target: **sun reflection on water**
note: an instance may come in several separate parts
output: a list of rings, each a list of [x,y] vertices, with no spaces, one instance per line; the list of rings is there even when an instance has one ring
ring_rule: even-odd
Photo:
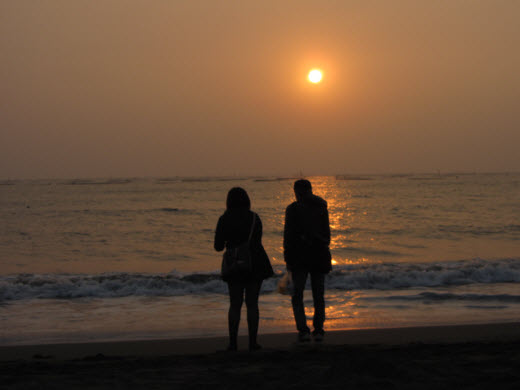
[[[373,213],[370,209],[371,205],[370,196],[360,192],[355,183],[347,180],[337,180],[333,177],[316,177],[309,178],[312,184],[314,193],[327,201],[331,234],[330,250],[333,258],[332,262],[333,266],[350,265],[384,260],[381,257],[387,254],[381,247],[386,246],[378,237],[374,238],[371,219]],[[264,242],[269,246],[265,247],[272,258],[273,265],[280,267],[285,265],[283,257],[283,238],[285,207],[296,199],[291,187],[286,184],[280,188],[280,193],[275,196],[279,201],[280,206],[275,215],[271,215],[266,219],[265,226],[274,225],[276,233],[265,237]]]

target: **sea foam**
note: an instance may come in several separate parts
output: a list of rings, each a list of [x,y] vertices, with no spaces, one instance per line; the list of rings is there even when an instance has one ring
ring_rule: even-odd
[[[174,272],[167,274],[119,273],[107,273],[98,275],[44,274],[23,274],[0,277],[0,302],[31,299],[69,299],[90,297],[95,298],[112,298],[134,296],[179,296],[197,294],[227,294],[227,286],[220,278],[219,272],[184,274]],[[492,260],[474,259],[465,261],[429,263],[395,263],[359,264],[335,266],[333,271],[327,276],[327,288],[338,290],[393,290],[411,288],[429,288],[457,286],[475,284],[516,283],[520,282],[520,259],[508,259]],[[262,293],[271,293],[276,291],[276,285],[282,273],[281,267],[275,277],[264,282]],[[439,295],[430,299],[443,299],[443,295]],[[425,299],[424,294],[417,299]]]

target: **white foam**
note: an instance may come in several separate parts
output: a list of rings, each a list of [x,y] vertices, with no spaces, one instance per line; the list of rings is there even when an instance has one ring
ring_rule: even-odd
[[[45,274],[44,275],[26,274],[0,277],[0,301],[49,298],[54,299],[70,299],[87,297],[108,298],[135,296],[177,296],[197,294],[227,294],[227,287],[216,270],[212,273],[183,274],[174,272],[169,274],[114,273],[95,275]],[[337,266],[327,277],[327,288],[341,290],[387,290],[420,287],[424,288],[457,286],[475,284],[520,283],[520,259],[485,260],[475,259],[466,261],[420,264],[422,263],[400,263],[358,264]],[[276,290],[276,284],[281,275],[280,270],[276,276],[264,282],[262,290],[265,294]]]

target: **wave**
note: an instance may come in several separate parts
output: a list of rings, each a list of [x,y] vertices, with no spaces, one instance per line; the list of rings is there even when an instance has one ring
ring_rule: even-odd
[[[121,216],[138,214],[159,213],[170,213],[193,214],[197,214],[198,212],[194,210],[187,209],[183,209],[172,207],[162,207],[164,208],[150,209],[83,209],[73,210],[72,213],[79,214],[88,214],[104,216]]]
[[[122,178],[120,179],[103,179],[99,180],[89,179],[77,179],[69,180],[58,184],[67,185],[103,185],[124,184],[128,184],[133,182],[134,180],[132,179]]]
[[[198,293],[227,293],[227,287],[217,273],[182,275],[175,274],[159,275],[132,273],[109,273],[111,274],[91,275],[47,274],[43,275],[25,274],[0,278],[0,301],[8,301],[30,299],[55,299],[92,298],[113,298],[133,296],[173,296],[188,295]]]
[[[284,177],[277,177],[275,178],[258,178],[253,180],[256,182],[276,182],[292,180],[296,180],[296,178]]]
[[[474,259],[465,261],[430,263],[392,263],[370,264],[355,264],[336,267],[330,276],[328,287],[343,290],[375,289],[380,290],[385,290],[418,287],[438,287],[466,285],[480,283],[520,283],[520,259],[510,259],[492,260]]]
[[[237,181],[241,181],[248,180],[248,178],[246,177],[186,177],[179,179],[183,182],[203,183],[210,182],[222,182]]]
[[[369,248],[360,247],[346,246],[343,247],[339,247],[333,248],[334,253],[345,254],[359,254],[369,256],[387,256],[391,257],[393,256],[397,257],[398,256],[402,257],[407,255],[397,252],[385,250],[381,250]]]
[[[376,229],[348,228],[332,230],[333,234],[366,234],[380,236],[414,236],[422,238],[433,238],[441,236],[443,238],[455,237],[459,235],[476,237],[487,236],[496,236],[511,235],[515,237],[520,233],[520,224],[514,224],[487,226],[461,225],[442,225],[442,224],[428,229],[405,228],[395,229]]]
[[[113,298],[133,296],[179,296],[197,294],[227,294],[227,285],[220,279],[219,272],[181,274],[175,272],[167,274],[115,273],[96,275],[47,274],[42,275],[24,274],[0,277],[0,302],[30,299],[69,299],[90,297],[95,298]],[[456,286],[482,283],[486,284],[501,283],[520,283],[520,259],[485,260],[481,259],[464,261],[422,264],[414,263],[355,264],[337,266],[327,277],[327,288],[339,290],[382,290],[403,289],[417,287],[428,288]],[[264,293],[276,292],[276,286],[282,272],[280,267],[276,276],[264,282],[262,289]],[[453,299],[449,294],[425,293],[417,296],[416,300],[432,300]],[[472,296],[467,294],[468,301]]]
[[[497,302],[516,303],[520,303],[520,295],[500,294],[474,294],[470,293],[464,294],[444,293],[424,292],[416,295],[400,296],[392,296],[384,298],[390,300],[417,301],[427,302],[438,301],[459,301],[482,302]]]
[[[374,178],[365,176],[347,175],[336,175],[335,178],[337,180],[356,181],[363,181],[374,180],[372,179]]]
[[[516,224],[508,224],[510,225],[498,226],[475,226],[471,225],[467,226],[455,225],[438,225],[438,232],[451,233],[455,233],[468,234],[476,236],[489,235],[498,235],[514,233],[520,233],[520,225]]]
[[[155,181],[156,184],[169,184],[179,182],[181,179],[177,177],[174,177],[170,178],[167,177],[163,178],[157,178]]]

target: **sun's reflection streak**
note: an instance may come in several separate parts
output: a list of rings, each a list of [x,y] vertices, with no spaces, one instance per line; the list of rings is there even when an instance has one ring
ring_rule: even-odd
[[[352,195],[349,190],[345,188],[345,182],[340,182],[328,177],[313,179],[314,193],[322,197],[328,202],[329,219],[331,230],[331,241],[330,246],[331,250],[339,248],[347,248],[351,238],[351,227],[355,217],[352,208]]]
[[[375,298],[380,297],[377,293],[361,290],[351,291],[347,290],[330,288],[325,291],[326,317],[326,329],[330,330],[337,329],[355,329],[377,327],[384,327],[398,319],[392,309],[381,305],[373,304]],[[262,320],[267,321],[273,326],[290,331],[295,328],[290,296],[282,296],[275,292],[269,294],[261,295],[264,306],[262,313]],[[308,280],[304,295],[305,312],[309,326],[312,326],[314,311],[310,281]]]
[[[354,186],[349,180],[337,180],[333,177],[309,177],[313,187],[313,192],[328,201],[329,219],[331,230],[331,240],[330,247],[334,265],[350,264],[369,261],[363,256],[365,248],[359,246],[369,241],[371,245],[377,245],[376,239],[367,237],[364,232],[365,220],[370,213],[363,194],[352,195]],[[283,234],[285,219],[285,208],[295,200],[291,185],[285,182],[281,191],[274,196],[279,204],[275,211],[271,206],[266,212],[265,226],[269,226],[270,234],[264,237],[264,243],[268,252],[272,257],[274,265],[283,266]],[[360,255],[356,259],[356,254]]]
[[[328,292],[326,300],[326,320],[328,325],[332,328],[345,327],[347,323],[349,326],[355,326],[361,323],[360,306],[359,300],[363,295],[362,293],[350,291],[351,292],[341,292]],[[313,319],[314,311],[312,303],[312,298],[305,299],[305,312],[308,319]]]

